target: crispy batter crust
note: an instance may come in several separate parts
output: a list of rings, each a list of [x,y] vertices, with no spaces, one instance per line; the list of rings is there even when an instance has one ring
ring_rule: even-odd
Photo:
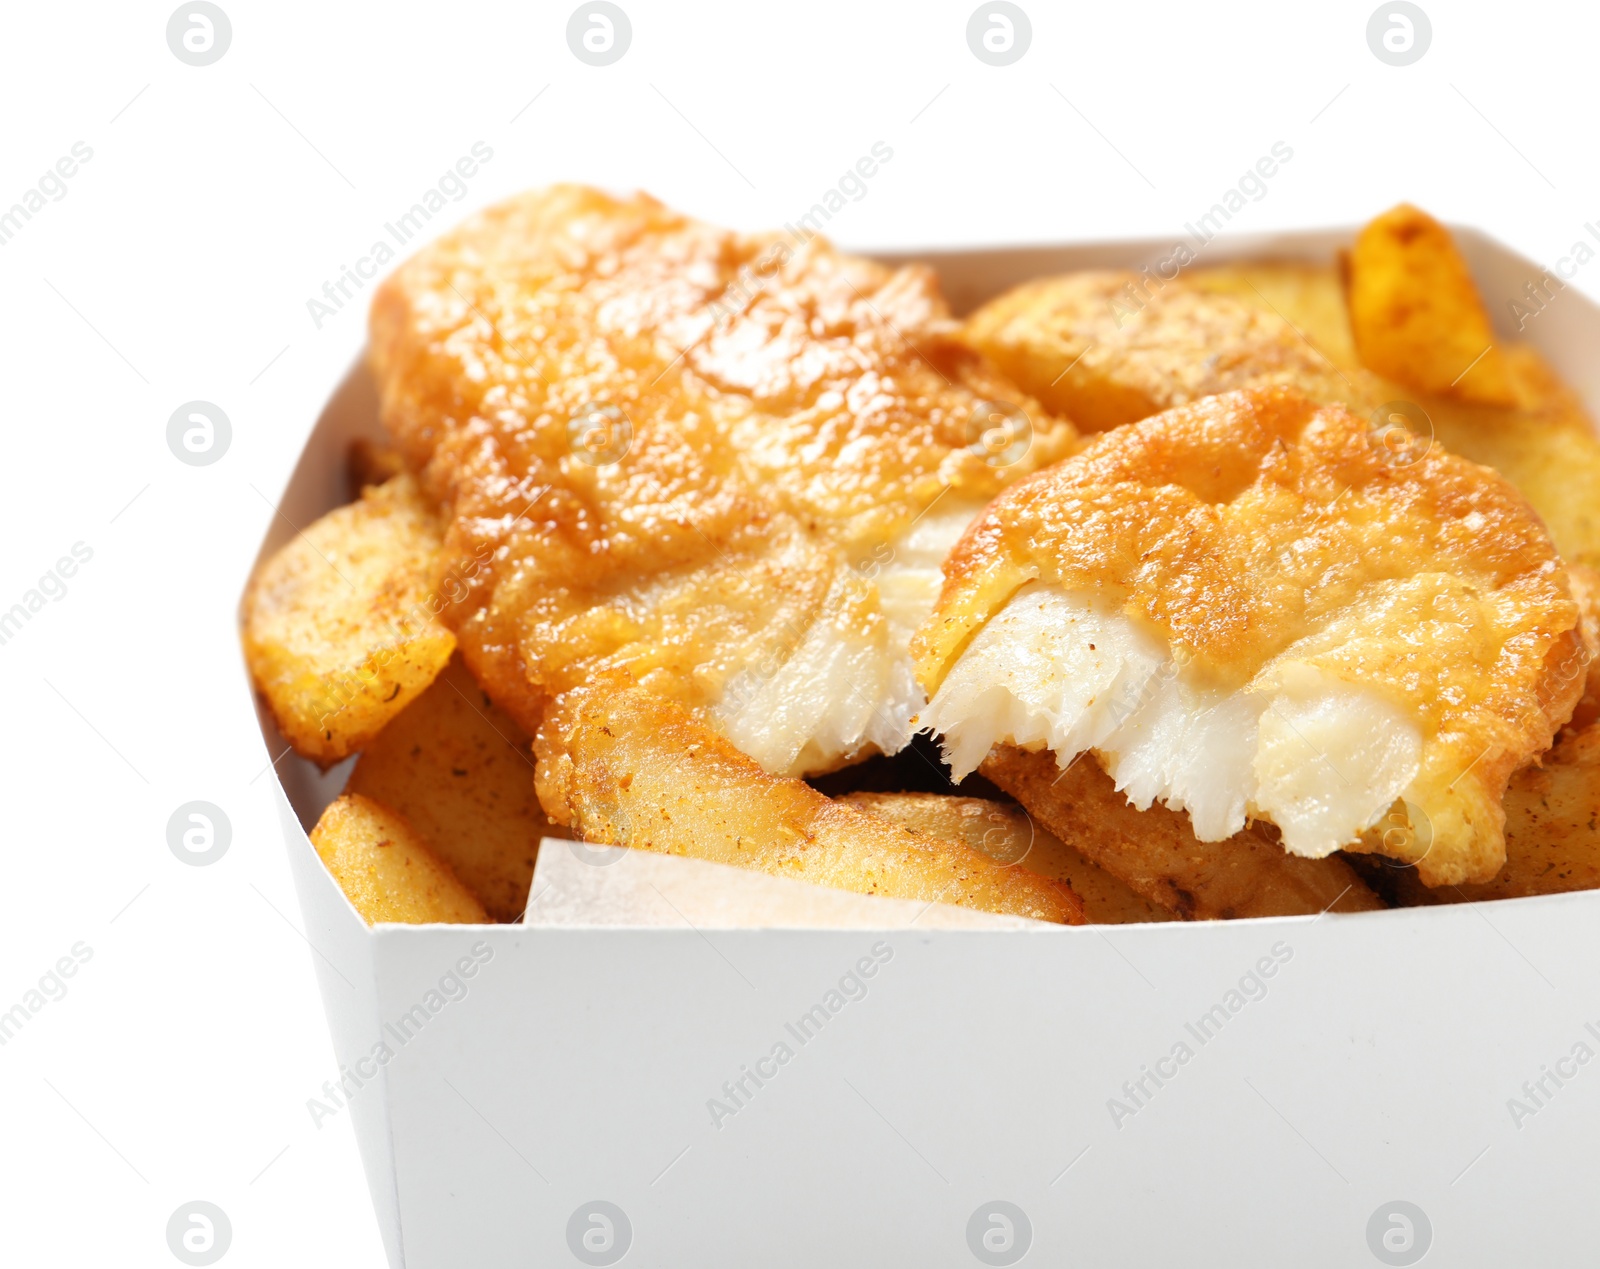
[[[1294,661],[1389,697],[1420,723],[1424,745],[1418,788],[1433,822],[1433,846],[1419,868],[1435,884],[1492,876],[1504,859],[1500,799],[1510,773],[1545,749],[1582,692],[1584,656],[1566,573],[1538,517],[1503,477],[1434,448],[1391,452],[1343,407],[1319,407],[1291,389],[1236,392],[1180,407],[1099,438],[1079,455],[999,496],[950,556],[939,606],[914,641],[920,681],[932,695],[969,638],[1030,579],[1115,596],[1128,616],[1147,623],[1190,658],[1188,671],[1223,686],[1242,687],[1290,647]]]

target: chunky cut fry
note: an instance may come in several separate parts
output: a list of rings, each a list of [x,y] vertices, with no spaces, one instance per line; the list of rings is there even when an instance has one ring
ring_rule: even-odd
[[[566,831],[550,824],[539,805],[534,790],[534,762],[528,737],[482,691],[457,657],[433,683],[364,749],[346,787],[348,792],[368,795],[404,816],[497,921],[515,921],[527,905],[538,846],[542,836],[566,837]]]
[[[1515,404],[1515,396],[1504,358],[1473,279],[1447,228],[1415,207],[1403,203],[1367,224],[1348,256],[1349,304],[1353,334],[1364,366],[1414,390],[1502,407]]]
[[[1169,921],[1171,916],[1039,825],[1019,806],[978,798],[929,793],[891,793],[855,792],[839,797],[841,802],[931,836],[964,843],[1007,865],[1025,864],[1033,872],[1068,883],[1081,898],[1088,924],[1111,924]]]
[[[309,836],[325,866],[366,923],[487,923],[490,919],[483,907],[400,814],[367,797],[348,793],[328,806]]]
[[[837,803],[800,780],[772,776],[680,706],[619,682],[572,690],[552,705],[537,736],[539,798],[555,820],[571,824],[587,840],[695,857],[866,894],[940,902],[1060,923],[1082,924],[1083,906],[1070,886],[1000,863],[962,843],[935,838]]]
[[[449,660],[456,637],[436,619],[443,602],[430,590],[440,545],[439,529],[409,476],[367,490],[360,501],[330,512],[288,543],[261,567],[244,598],[243,643],[252,676],[288,742],[302,755],[328,766],[361,747],[431,683]]]
[[[1489,882],[1428,889],[1412,868],[1394,869],[1396,896],[1406,905],[1510,898],[1600,888],[1600,732],[1592,729],[1564,739],[1541,766],[1524,768],[1513,777],[1506,795],[1506,864]]]
[[[1338,856],[1311,861],[1286,854],[1269,832],[1252,825],[1226,841],[1205,843],[1197,841],[1186,816],[1157,804],[1142,812],[1131,805],[1093,758],[1084,757],[1062,773],[1049,751],[1029,752],[999,745],[982,765],[982,774],[1019,801],[1042,825],[1148,901],[1183,919],[1218,919],[1374,910],[1385,906]]]
[[[1349,378],[1266,304],[1223,292],[1207,293],[1180,279],[1165,283],[1126,271],[1077,273],[1026,283],[990,302],[969,318],[964,336],[1048,408],[1064,413],[1086,429],[1109,429],[1203,397],[1241,388],[1290,384],[1317,400],[1344,400],[1353,392]]]

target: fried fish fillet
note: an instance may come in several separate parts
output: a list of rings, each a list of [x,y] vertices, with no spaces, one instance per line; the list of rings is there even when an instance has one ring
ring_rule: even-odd
[[[982,774],[1021,802],[1056,838],[1073,848],[1147,902],[1184,920],[1206,920],[1373,910],[1385,906],[1341,858],[1305,859],[1285,853],[1269,831],[1254,823],[1222,842],[1199,842],[1186,816],[1158,804],[1141,810],[1132,805],[1097,762],[1086,756],[1062,771],[1048,751],[1029,752],[1008,745],[996,747],[981,766]]]
[[[1584,649],[1566,571],[1537,515],[1500,475],[1435,448],[1396,456],[1371,438],[1365,420],[1278,386],[1209,397],[1102,436],[1080,454],[1000,495],[948,559],[940,604],[916,637],[919,677],[932,697],[921,721],[941,734],[956,777],[978,767],[996,743],[1051,749],[1062,766],[1093,749],[1134,804],[1186,810],[1201,841],[1229,839],[1256,817],[1276,824],[1286,850],[1313,859],[1350,847],[1402,798],[1430,823],[1430,847],[1413,859],[1428,885],[1490,879],[1504,860],[1502,796],[1511,773],[1547,749],[1583,691]]]
[[[1076,433],[1012,387],[960,340],[928,269],[891,269],[835,252],[823,239],[732,233],[689,220],[643,195],[624,200],[568,185],[510,199],[419,252],[379,288],[371,315],[371,349],[384,423],[446,518],[446,561],[489,560],[445,615],[475,676],[531,732],[545,699],[620,669],[662,699],[683,705],[775,775],[822,772],[862,754],[900,749],[921,701],[906,646],[938,592],[940,560],[976,512],[1007,483],[1066,454]]]
[[[933,837],[832,800],[803,781],[773,776],[678,705],[622,680],[572,690],[557,698],[537,736],[539,798],[556,821],[581,826],[585,839],[710,860],[861,893],[952,904],[1060,923],[1083,924],[1083,905],[1069,885],[1002,864],[964,843]]]

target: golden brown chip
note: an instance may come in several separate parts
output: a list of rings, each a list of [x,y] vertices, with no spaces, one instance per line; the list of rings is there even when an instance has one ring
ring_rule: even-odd
[[[1402,204],[1371,221],[1359,235],[1348,257],[1348,286],[1352,331],[1364,366],[1416,391],[1500,406],[1514,405],[1515,396],[1503,355],[1469,269],[1445,226],[1412,205]]]
[[[490,921],[485,909],[401,815],[370,798],[348,793],[327,807],[310,835],[318,854],[351,903],[369,925],[384,922],[415,924],[440,923],[482,924]]]
[[[1086,919],[1090,925],[1169,921],[1172,917],[1034,821],[1020,806],[986,799],[930,793],[855,792],[843,795],[836,800],[928,835],[964,843],[1006,865],[1026,864],[1030,871],[1068,883],[1083,902]]]
[[[992,301],[970,317],[964,336],[1042,403],[1088,429],[1106,430],[1206,396],[1241,388],[1291,384],[1316,400],[1348,400],[1365,390],[1261,300],[1192,286],[1183,278],[1167,282],[1123,271],[1075,273],[1028,283]]]
[[[1313,860],[1287,855],[1269,831],[1253,825],[1226,841],[1203,843],[1195,839],[1187,816],[1157,804],[1142,812],[1131,805],[1092,757],[1086,755],[1062,773],[1051,754],[999,746],[981,767],[982,774],[1023,804],[1039,823],[1153,904],[1184,919],[1217,919],[1373,910],[1384,906],[1344,861],[1336,857]]]
[[[408,475],[364,492],[361,500],[324,515],[262,564],[243,602],[243,645],[252,676],[284,736],[300,754],[328,766],[362,747],[429,685],[449,661],[456,637],[436,619],[444,600],[433,588],[433,573],[440,548],[439,527]]]
[[[965,845],[928,836],[833,801],[801,780],[772,776],[681,707],[621,682],[571,690],[551,706],[536,740],[540,799],[552,819],[572,825],[587,840],[700,858],[859,893],[950,904],[1059,923],[1082,924],[1084,908],[1070,887],[1018,867],[1008,868]]]
[[[362,753],[347,784],[347,792],[365,794],[401,813],[499,922],[516,921],[527,905],[539,842],[542,836],[567,837],[567,831],[548,822],[534,792],[534,762],[528,737],[480,689],[457,656],[429,688],[384,728]]]

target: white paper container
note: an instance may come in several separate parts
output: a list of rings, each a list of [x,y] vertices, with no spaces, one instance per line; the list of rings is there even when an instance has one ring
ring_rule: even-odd
[[[1600,1186],[1600,1062],[1556,1066],[1582,1044],[1600,1055],[1600,893],[1346,916],[1096,928],[832,930],[585,927],[365,927],[321,866],[304,832],[338,785],[292,757],[279,764],[283,826],[340,1066],[351,1070],[384,1038],[393,1052],[349,1104],[390,1263],[415,1269],[477,1269],[574,1264],[568,1221],[594,1199],[616,1204],[632,1226],[628,1265],[919,1266],[980,1264],[967,1233],[979,1205],[1005,1199],[1027,1214],[1031,1264],[1376,1265],[1368,1224],[1393,1199],[1416,1204],[1431,1224],[1431,1264],[1565,1264],[1589,1253]],[[951,301],[963,309],[1026,277],[1072,268],[1150,263],[1172,247],[1167,241],[917,254],[938,266]],[[334,392],[282,500],[286,518],[301,525],[345,499],[343,448],[354,435],[378,433],[372,387],[359,367]],[[1600,411],[1600,310],[1571,291],[1524,332]],[[1477,232],[1456,231],[1496,317],[1542,271]],[[1326,259],[1351,230],[1214,241],[1202,263],[1258,254]],[[788,1030],[877,945],[880,962],[866,986],[802,1046]],[[782,1041],[795,1055],[717,1126],[708,1100]],[[1182,1042],[1193,1056],[1139,1101],[1123,1089]],[[428,1014],[429,994],[460,960],[478,959],[465,995]],[[1265,995],[1228,1014],[1229,990],[1277,949]],[[1531,1115],[1507,1105],[1543,1076],[1547,1095]],[[403,1045],[387,1027],[422,1003],[422,1024]],[[1225,1019],[1203,1045],[1190,1028],[1219,1004]],[[263,552],[290,532],[280,518]]]

